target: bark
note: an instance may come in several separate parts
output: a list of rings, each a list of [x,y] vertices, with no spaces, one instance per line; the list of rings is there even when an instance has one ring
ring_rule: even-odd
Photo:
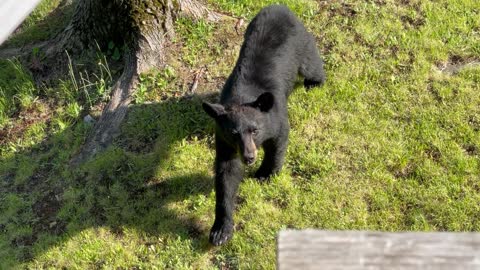
[[[178,1],[181,12],[187,16],[197,20],[203,18],[209,21],[211,21],[215,22],[223,18],[227,17],[224,15],[210,10],[200,3],[195,1],[189,0],[180,0],[182,1]]]
[[[228,16],[210,11],[200,3],[192,0],[79,0],[70,23],[61,34],[55,38],[55,46],[49,48],[48,54],[54,54],[66,50],[74,54],[84,50],[95,49],[97,45],[106,46],[111,40],[117,44],[123,44],[128,48],[125,57],[125,64],[123,73],[113,88],[111,98],[81,150],[72,160],[72,165],[77,165],[85,161],[107,147],[119,132],[120,125],[125,117],[137,84],[139,74],[153,67],[162,67],[167,52],[165,44],[174,36],[173,23],[178,16],[188,16],[195,19],[204,18],[211,21],[217,21]]]

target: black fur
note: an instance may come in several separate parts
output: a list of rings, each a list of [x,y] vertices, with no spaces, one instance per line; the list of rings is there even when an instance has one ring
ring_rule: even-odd
[[[254,162],[258,147],[263,146],[266,156],[254,176],[260,179],[266,179],[273,174],[279,172],[283,164],[288,142],[289,126],[287,111],[287,99],[293,88],[299,72],[304,78],[304,85],[308,88],[325,83],[325,75],[322,61],[317,50],[313,36],[307,32],[304,26],[287,7],[280,5],[272,5],[261,10],[247,28],[238,60],[222,91],[219,104],[204,103],[203,108],[216,122],[216,139],[215,182],[216,200],[215,221],[210,234],[210,242],[215,245],[220,245],[228,241],[233,233],[233,217],[234,201],[239,184],[243,177],[243,163],[250,165]]]

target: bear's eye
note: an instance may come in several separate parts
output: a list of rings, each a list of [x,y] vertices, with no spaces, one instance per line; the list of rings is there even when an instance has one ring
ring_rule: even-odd
[[[252,129],[251,130],[252,135],[257,135],[258,133],[258,129],[254,129],[256,128]]]
[[[234,129],[232,129],[231,132],[231,134],[235,135],[239,134],[238,130]]]

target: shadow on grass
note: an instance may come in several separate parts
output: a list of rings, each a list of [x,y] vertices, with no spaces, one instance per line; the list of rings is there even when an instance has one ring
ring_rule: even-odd
[[[31,261],[53,247],[61,245],[82,231],[89,228],[108,227],[113,233],[121,235],[123,228],[131,228],[142,231],[149,236],[164,234],[191,241],[193,250],[204,251],[209,250],[208,239],[209,224],[202,224],[194,208],[180,213],[172,209],[171,205],[201,194],[207,196],[212,192],[213,184],[210,171],[198,171],[193,162],[186,165],[185,170],[170,170],[165,163],[177,159],[171,151],[173,145],[184,140],[207,138],[207,134],[213,133],[213,125],[201,108],[201,101],[213,96],[194,96],[189,98],[172,98],[159,103],[132,106],[122,127],[122,132],[113,146],[75,170],[69,168],[68,161],[79,148],[88,131],[84,123],[78,123],[71,128],[47,138],[43,143],[8,157],[2,157],[0,168],[0,236],[0,258],[12,258],[0,261],[0,266],[10,268]],[[171,172],[162,175],[163,170]]]

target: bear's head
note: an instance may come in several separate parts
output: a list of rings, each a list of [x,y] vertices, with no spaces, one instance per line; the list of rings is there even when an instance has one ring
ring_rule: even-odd
[[[272,130],[269,130],[269,117],[268,113],[272,108],[274,104],[274,97],[271,93],[265,92],[258,97],[254,102],[247,103],[239,105],[224,106],[220,104],[213,104],[205,102],[202,104],[203,108],[208,115],[215,119],[219,130],[218,135],[241,155],[244,163],[251,166],[255,161],[257,156],[257,150],[262,144],[271,134]]]

